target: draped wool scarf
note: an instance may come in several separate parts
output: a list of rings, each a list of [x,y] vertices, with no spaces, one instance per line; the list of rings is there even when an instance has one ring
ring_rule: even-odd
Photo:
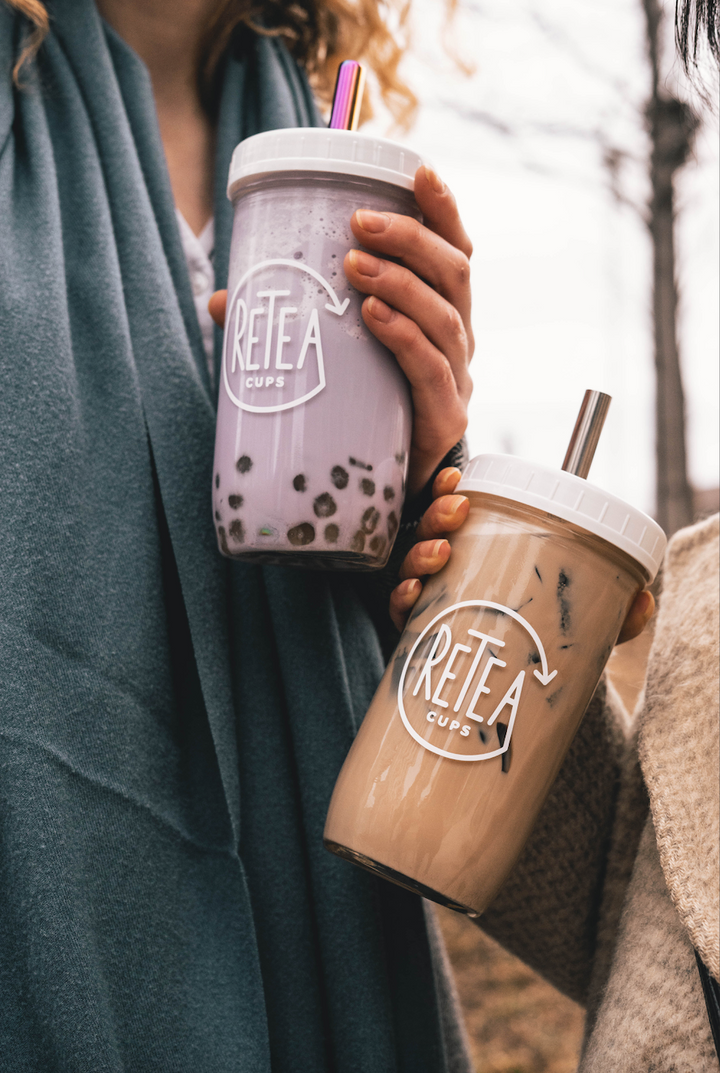
[[[383,669],[377,634],[359,596],[362,578],[229,564],[216,551],[210,508],[214,402],[179,235],[147,71],[136,55],[101,21],[91,0],[51,1],[51,30],[25,88],[14,89],[10,72],[26,31],[21,16],[0,4],[0,971],[0,1064],[6,1070],[51,1073],[211,1073],[324,1073],[437,1073],[447,1065],[421,901],[326,853],[320,837],[334,780]],[[226,57],[220,103],[215,197],[217,286],[224,286],[232,216],[224,188],[233,146],[258,130],[317,123],[312,95],[279,42],[249,35]]]

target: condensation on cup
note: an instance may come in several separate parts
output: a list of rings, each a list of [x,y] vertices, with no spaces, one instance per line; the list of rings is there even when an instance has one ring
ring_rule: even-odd
[[[212,497],[218,544],[223,555],[244,560],[315,568],[378,569],[387,561],[399,524],[403,504],[412,418],[409,385],[392,354],[365,328],[361,313],[362,296],[349,285],[343,271],[343,258],[357,243],[350,229],[351,214],[360,207],[421,218],[413,195],[414,175],[421,161],[417,155],[387,140],[365,137],[350,130],[307,129],[276,130],[251,137],[236,147],[229,174],[228,193],[234,205],[226,323],[220,382]]]
[[[450,540],[453,550],[447,567],[427,582],[341,772],[331,801],[324,838],[330,850],[417,893],[472,916],[479,916],[492,901],[523,848],[575,734],[637,592],[654,579],[667,543],[660,527],[646,515],[573,474],[536,465],[509,456],[483,455],[470,462],[456,491],[470,498],[470,516]]]

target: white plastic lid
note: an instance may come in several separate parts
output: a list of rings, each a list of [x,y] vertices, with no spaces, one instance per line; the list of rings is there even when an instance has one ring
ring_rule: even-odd
[[[538,465],[507,455],[486,454],[477,456],[469,462],[456,489],[461,494],[470,491],[490,494],[537,508],[569,522],[611,543],[636,560],[649,574],[649,581],[654,580],[664,555],[667,539],[661,527],[649,516],[573,474]]]
[[[424,162],[419,155],[401,145],[385,139],[365,136],[354,131],[324,128],[291,128],[264,132],[245,139],[234,150],[229,171],[227,194],[231,201],[245,182],[272,173],[283,171],[312,171],[376,179],[410,190],[414,189],[414,174]]]

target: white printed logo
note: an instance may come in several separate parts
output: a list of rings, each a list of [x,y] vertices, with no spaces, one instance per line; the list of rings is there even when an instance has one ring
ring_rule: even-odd
[[[319,272],[298,260],[273,259],[261,262],[246,272],[235,287],[228,308],[224,345],[223,378],[225,389],[231,400],[243,410],[259,413],[282,411],[302,404],[322,391],[326,384],[322,321],[330,315],[342,317],[350,303],[350,297],[341,302],[332,286]]]
[[[417,638],[404,664],[398,688],[398,701],[401,718],[407,730],[420,745],[439,756],[462,761],[486,760],[507,753],[524,690],[547,686],[557,675],[556,669],[550,672],[544,647],[536,631],[518,611],[492,601],[472,600],[452,605],[436,615]],[[509,666],[508,650],[515,653],[515,665]]]

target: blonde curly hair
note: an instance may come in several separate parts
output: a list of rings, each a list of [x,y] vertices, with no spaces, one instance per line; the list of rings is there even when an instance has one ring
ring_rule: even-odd
[[[408,19],[411,0],[291,0],[219,0],[208,27],[200,68],[200,87],[202,100],[211,111],[219,62],[233,35],[243,27],[260,34],[281,37],[292,54],[304,67],[321,105],[331,101],[338,65],[345,59],[354,58],[363,61],[374,74],[382,99],[399,127],[410,127],[417,107],[417,97],[398,75],[398,66],[409,43]],[[45,5],[39,0],[5,0],[9,5],[27,18],[31,29],[13,69],[14,81],[19,85],[23,67],[32,61],[49,29],[50,20]],[[363,108],[363,121],[373,113],[367,99]],[[458,0],[446,0],[450,13]]]

